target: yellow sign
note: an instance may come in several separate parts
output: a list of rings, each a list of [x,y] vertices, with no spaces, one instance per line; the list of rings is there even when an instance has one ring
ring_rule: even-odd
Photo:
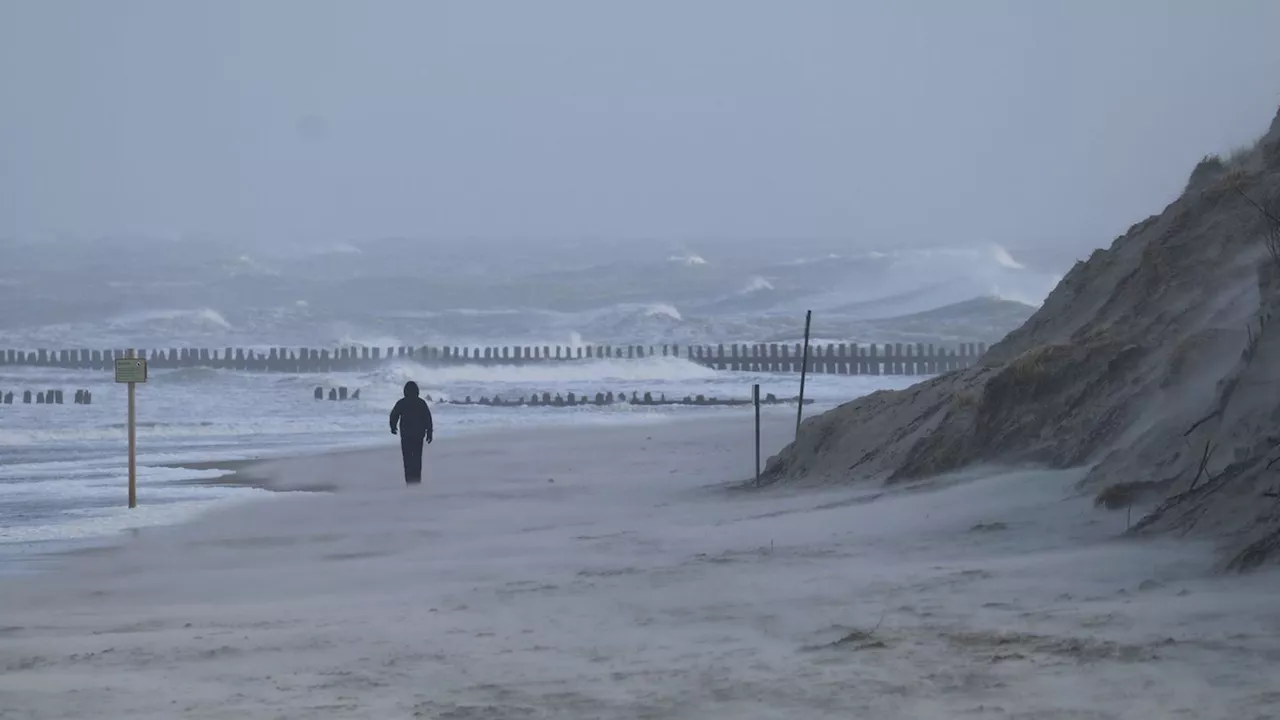
[[[125,357],[115,359],[115,383],[145,383],[147,379],[147,361],[142,358]]]

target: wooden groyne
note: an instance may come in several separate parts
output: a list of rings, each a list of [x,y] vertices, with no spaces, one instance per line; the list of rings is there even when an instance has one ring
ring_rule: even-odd
[[[36,390],[24,390],[16,399],[22,404],[64,404],[64,391],[59,389]],[[79,389],[74,391],[73,404],[82,405],[92,404],[92,393],[86,389]],[[15,405],[15,391],[0,391],[0,405]]]
[[[526,365],[606,359],[680,358],[721,371],[800,372],[803,358],[801,344],[771,344],[665,345],[627,345],[464,347],[460,346],[306,348],[247,349],[243,348],[206,349],[180,348],[138,351],[154,370],[185,368],[210,368],[249,371],[301,373],[368,370],[392,360],[409,360],[426,365]],[[985,343],[966,343],[949,347],[921,344],[839,344],[811,345],[808,364],[809,373],[872,375],[928,375],[969,367],[986,351]],[[111,369],[116,358],[126,357],[124,349],[16,350],[0,350],[0,366],[27,366],[98,370]]]
[[[593,398],[586,395],[579,396],[572,393],[552,396],[548,393],[511,399],[495,396],[491,398],[481,396],[476,402],[469,395],[462,400],[443,401],[449,405],[475,405],[495,407],[572,407],[589,405],[602,406],[621,404],[640,406],[692,406],[709,407],[748,406],[753,404],[753,399],[744,399],[708,397],[702,395],[688,396],[678,399],[669,399],[662,393],[656,399],[649,391],[641,395],[634,391],[629,398],[625,393],[597,392]],[[795,404],[800,399],[796,397],[780,399],[771,393],[760,400],[761,405]],[[805,399],[804,404],[813,404],[813,399]]]
[[[434,400],[429,394],[424,397],[429,402],[437,402],[448,405],[472,405],[498,407],[574,407],[590,405],[603,406],[622,404],[645,406],[703,406],[716,407],[753,405],[753,399],[725,399],[701,395],[687,395],[679,399],[668,399],[663,392],[656,397],[650,392],[641,393],[634,391],[630,394],[609,392],[596,392],[594,397],[569,392],[565,394],[545,392],[516,398],[504,398],[498,395],[492,397],[484,396],[474,401],[471,395],[459,400]],[[349,395],[347,387],[329,388],[327,395],[328,401],[341,401],[359,398],[359,389]],[[760,400],[762,405],[796,404],[799,400],[798,396],[781,399],[770,393]],[[323,400],[326,396],[323,388],[316,387],[313,394],[315,400]],[[804,405],[813,404],[813,399],[805,399]]]
[[[356,389],[353,393],[349,394],[347,386],[342,386],[335,388],[329,388],[327,396],[329,401],[339,401],[356,400],[360,399],[360,390]],[[324,388],[320,387],[316,387],[313,394],[314,400],[322,400],[326,397]]]

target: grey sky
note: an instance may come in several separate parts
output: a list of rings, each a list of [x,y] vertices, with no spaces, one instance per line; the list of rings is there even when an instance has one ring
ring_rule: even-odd
[[[825,237],[877,245],[996,241],[1010,247],[1106,245],[1118,232],[1173,199],[1199,156],[1245,143],[1262,133],[1280,101],[1280,4],[1272,0],[1100,0],[939,2],[684,0],[485,2],[263,0],[0,0],[0,238],[133,233],[174,237],[190,233],[323,242],[380,237],[633,237],[695,242],[700,238]]]

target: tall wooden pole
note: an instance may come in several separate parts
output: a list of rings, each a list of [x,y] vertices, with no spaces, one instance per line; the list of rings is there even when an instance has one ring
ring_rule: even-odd
[[[809,355],[809,349],[811,318],[812,311],[810,309],[806,314],[802,363],[800,386],[795,435],[797,439],[799,434],[803,413],[803,408],[805,385]]]
[[[755,484],[759,487],[761,475],[760,450],[760,386],[758,383],[753,385],[753,397],[755,412]]]
[[[135,382],[129,382],[127,392],[128,398],[128,508],[136,508],[136,435]],[[135,352],[132,348],[126,351],[126,357],[135,357]]]

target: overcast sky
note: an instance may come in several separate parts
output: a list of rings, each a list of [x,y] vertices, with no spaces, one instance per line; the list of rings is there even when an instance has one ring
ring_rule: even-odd
[[[700,238],[841,237],[865,245],[997,242],[1016,249],[1039,245],[1099,246],[1175,197],[1197,159],[1260,136],[1280,105],[1280,3],[1273,0],[858,1],[854,0],[409,1],[232,0],[0,0],[0,237],[211,234],[247,239],[329,242],[382,237],[634,237],[696,242]]]

